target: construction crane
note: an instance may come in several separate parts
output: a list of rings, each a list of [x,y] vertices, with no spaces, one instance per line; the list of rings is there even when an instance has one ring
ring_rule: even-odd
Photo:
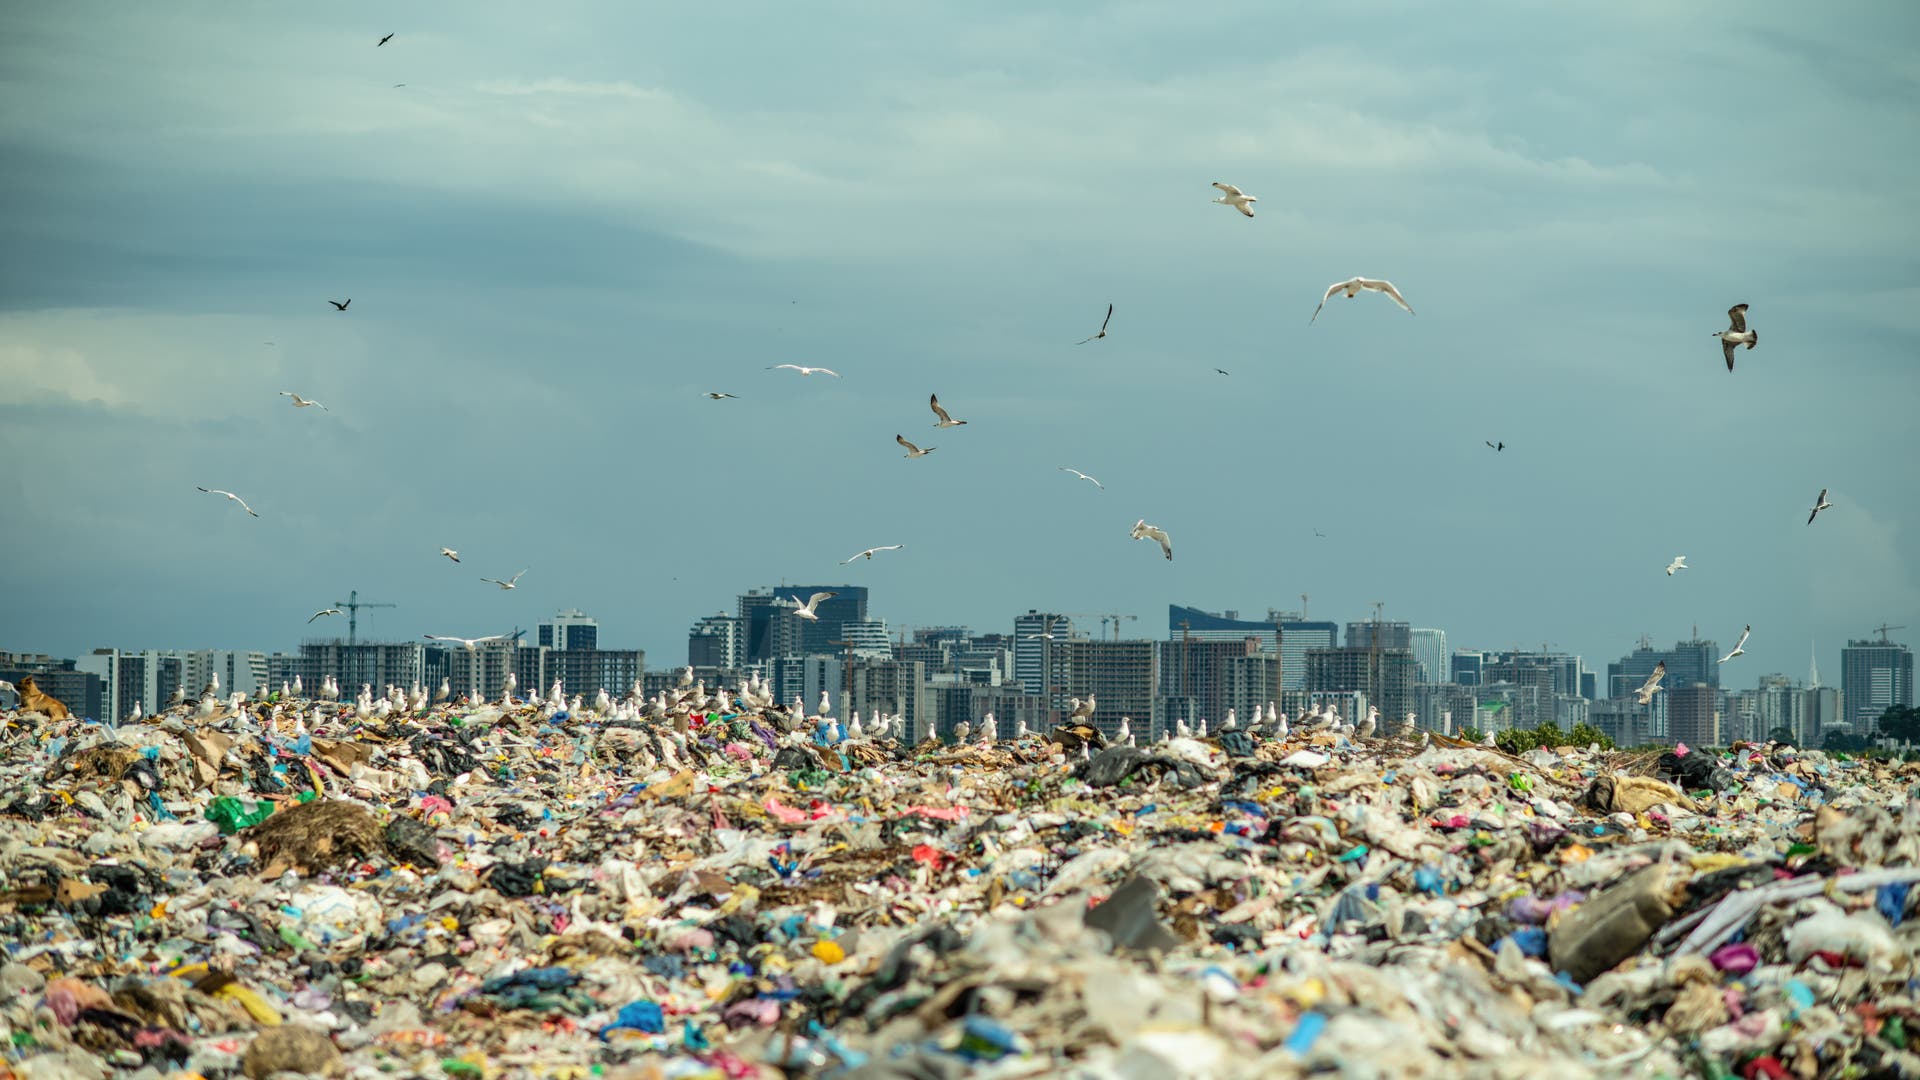
[[[357,589],[350,592],[350,597],[348,601],[335,601],[333,605],[345,609],[349,614],[349,645],[357,643],[357,612],[363,608],[397,608],[397,604],[380,602],[358,602]]]
[[[1883,625],[1872,630],[1880,634],[1882,644],[1889,644],[1888,632],[1892,630],[1905,629],[1908,628],[1903,625]]]
[[[1063,612],[1066,616],[1075,617],[1097,618],[1101,622],[1103,629],[1110,623],[1112,627],[1113,640],[1118,640],[1121,622],[1125,620],[1132,620],[1137,621],[1138,615],[1117,613],[1083,612]]]

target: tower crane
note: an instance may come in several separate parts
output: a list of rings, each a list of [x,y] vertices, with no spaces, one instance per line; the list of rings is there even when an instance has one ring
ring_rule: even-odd
[[[1097,618],[1103,626],[1103,632],[1107,625],[1111,624],[1112,630],[1112,640],[1118,640],[1121,622],[1125,620],[1137,621],[1137,615],[1112,612],[1061,612],[1071,617]]]

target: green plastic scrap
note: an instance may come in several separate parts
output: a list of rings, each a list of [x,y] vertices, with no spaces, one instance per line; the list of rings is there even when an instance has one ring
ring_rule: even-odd
[[[205,812],[206,819],[215,823],[223,835],[233,835],[241,829],[265,820],[273,811],[273,803],[263,800],[250,804],[232,796],[222,796],[213,800]]]

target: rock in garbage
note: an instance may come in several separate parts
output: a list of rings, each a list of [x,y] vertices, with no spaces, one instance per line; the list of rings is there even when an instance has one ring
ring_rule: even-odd
[[[1086,913],[1084,920],[1087,926],[1107,931],[1116,948],[1155,952],[1165,951],[1181,944],[1181,939],[1159,921],[1156,910],[1161,889],[1152,879],[1135,875],[1114,889],[1108,899]]]
[[[339,1051],[325,1034],[313,1028],[290,1024],[264,1029],[249,1046],[242,1061],[242,1070],[250,1080],[263,1080],[274,1073],[285,1071],[331,1076],[340,1073],[342,1063]]]

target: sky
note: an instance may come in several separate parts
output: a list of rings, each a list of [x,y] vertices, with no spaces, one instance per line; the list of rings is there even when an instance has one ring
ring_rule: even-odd
[[[859,583],[891,628],[961,624],[1002,632],[1026,609],[1137,614],[1124,633],[1161,637],[1169,602],[1256,615],[1275,606],[1343,622],[1373,615],[1446,629],[1453,648],[1555,648],[1601,669],[1638,641],[1753,636],[1729,687],[1775,671],[1838,682],[1840,646],[1885,623],[1920,628],[1920,260],[1919,6],[1871,3],[1359,5],[830,1],[815,4],[637,5],[611,0],[512,5],[73,3],[0,8],[0,650],[76,655],[97,647],[290,649],[325,628],[304,620],[358,589],[363,638],[498,634],[576,606],[599,619],[603,646],[645,648],[652,668],[684,663],[687,627],[754,585]],[[1313,308],[1329,283],[1357,275],[1393,280],[1418,315],[1372,293]],[[1762,340],[1728,374],[1715,339],[1739,301]],[[1253,220],[1212,202],[1216,180],[1259,196]],[[1141,517],[1168,530],[1175,560],[1127,534]],[[930,392],[968,426],[934,431]],[[779,362],[831,367],[841,379],[765,369]],[[906,548],[841,568],[853,551],[896,542]],[[259,518],[195,486],[239,492]],[[1112,303],[1110,336],[1079,346]],[[907,461],[895,434],[939,450]],[[481,582],[527,570],[512,593]],[[1835,508],[1805,523],[1821,487]],[[296,411],[280,390],[326,403]]]

